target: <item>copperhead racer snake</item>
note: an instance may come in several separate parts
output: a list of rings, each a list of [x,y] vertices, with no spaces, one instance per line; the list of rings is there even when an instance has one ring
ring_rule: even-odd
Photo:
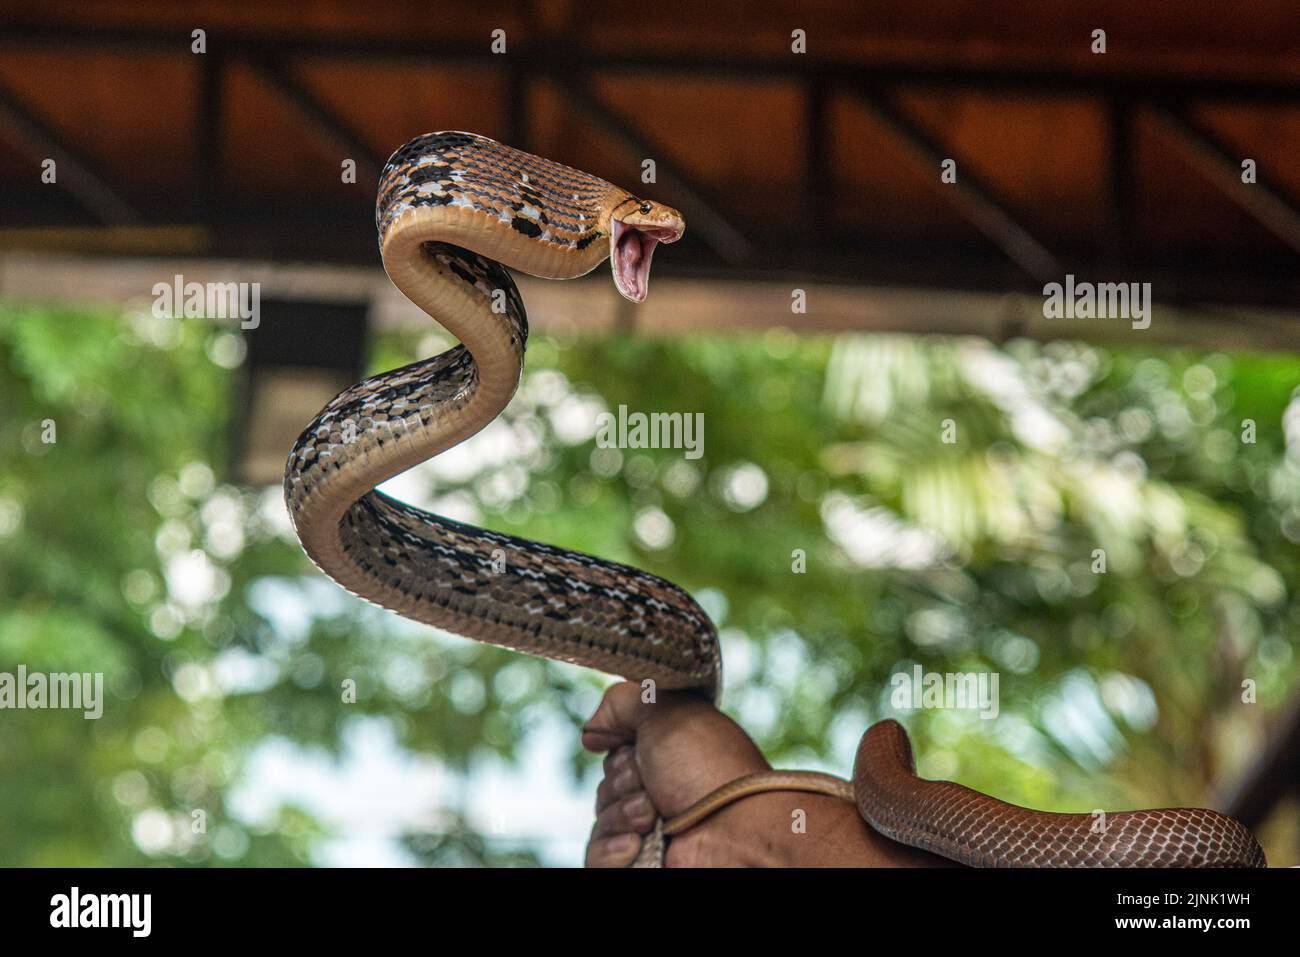
[[[506,266],[539,277],[562,279],[583,276],[609,257],[618,292],[636,303],[646,298],[650,261],[657,245],[680,239],[685,225],[678,211],[566,166],[466,132],[440,132],[416,138],[393,153],[381,175],[375,215],[383,264],[395,287],[461,342],[449,351],[364,380],[331,400],[292,447],[284,478],[287,508],[303,548],[320,569],[346,589],[379,606],[452,633],[536,655],[580,664],[664,689],[701,689],[717,698],[722,661],[716,629],[699,604],[673,583],[624,565],[460,523],[413,508],[376,490],[377,485],[476,434],[504,410],[521,378],[528,327],[523,303]],[[681,832],[733,799],[771,789],[817,791],[855,802],[865,822],[889,838],[972,866],[1264,866],[1263,852],[1247,828],[1209,809],[1168,809],[1113,813],[1099,830],[1093,815],[1044,813],[1016,807],[956,784],[916,777],[907,735],[896,721],[873,725],[861,742],[852,783],[817,773],[776,771],[733,782],[656,828],[644,843],[638,865],[660,864],[666,836]]]

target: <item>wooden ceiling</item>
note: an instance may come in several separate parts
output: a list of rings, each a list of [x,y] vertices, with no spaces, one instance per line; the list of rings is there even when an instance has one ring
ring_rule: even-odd
[[[818,280],[988,292],[1031,291],[1067,272],[1103,281],[1150,281],[1161,299],[1194,308],[1297,305],[1300,293],[1300,7],[1291,0],[1257,0],[1246,7],[1205,0],[1162,3],[995,0],[821,0],[799,4],[682,0],[642,3],[394,1],[374,6],[336,0],[170,3],[163,0],[48,0],[0,4],[0,246],[377,264],[370,210],[376,171],[388,153],[412,136],[435,129],[473,129],[627,184],[639,183],[643,158],[657,161],[655,196],[684,209],[688,239],[656,268],[668,274]],[[58,184],[41,183],[41,160],[59,160]],[[940,162],[957,162],[957,184],[940,183]],[[1256,162],[1258,183],[1241,184],[1240,163]],[[341,182],[340,163],[357,160],[357,183]],[[190,51],[194,29],[206,31],[206,53]],[[790,51],[795,29],[806,31],[807,53]],[[490,50],[496,29],[505,30],[506,53]],[[1106,53],[1091,51],[1096,29],[1106,31]]]

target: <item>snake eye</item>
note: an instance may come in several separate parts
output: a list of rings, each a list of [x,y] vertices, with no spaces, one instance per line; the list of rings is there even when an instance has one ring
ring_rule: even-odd
[[[651,203],[647,202],[642,202],[639,209],[642,214],[647,214],[651,212],[652,207]]]

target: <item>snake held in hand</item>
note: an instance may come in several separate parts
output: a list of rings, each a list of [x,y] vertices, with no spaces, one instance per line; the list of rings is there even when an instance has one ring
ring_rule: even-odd
[[[520,381],[528,330],[524,306],[506,266],[539,277],[562,279],[585,275],[609,257],[619,293],[635,302],[645,299],[653,250],[682,236],[685,225],[679,212],[577,170],[470,133],[444,132],[418,137],[392,154],[381,175],[376,216],[383,265],[395,286],[462,343],[441,354],[367,379],[336,396],[304,431],[290,454],[285,475],[286,505],[297,533],[309,557],[344,589],[401,615],[463,636],[673,689],[697,688],[717,697],[722,661],[716,629],[692,597],[668,581],[624,565],[456,522],[406,505],[376,490],[377,485],[476,434],[505,408]],[[988,866],[1260,866],[1264,855],[1249,831],[1229,818],[1208,810],[1132,811],[1107,815],[1102,828],[1093,815],[1044,813],[1015,807],[953,783],[923,780],[913,773],[910,747],[901,726],[888,720],[872,727],[862,739],[852,785],[827,775],[778,771],[733,782],[655,830],[638,863],[654,865],[662,855],[664,834],[678,833],[738,796],[771,789],[822,791],[855,801],[865,821],[888,837],[966,864]]]

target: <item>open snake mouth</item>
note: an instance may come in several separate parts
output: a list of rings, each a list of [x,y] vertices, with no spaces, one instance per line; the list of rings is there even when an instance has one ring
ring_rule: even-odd
[[[616,285],[622,295],[633,302],[641,302],[645,300],[648,290],[649,271],[654,250],[660,242],[671,243],[680,238],[682,231],[671,227],[631,225],[615,219],[612,224],[611,241],[611,265]]]

